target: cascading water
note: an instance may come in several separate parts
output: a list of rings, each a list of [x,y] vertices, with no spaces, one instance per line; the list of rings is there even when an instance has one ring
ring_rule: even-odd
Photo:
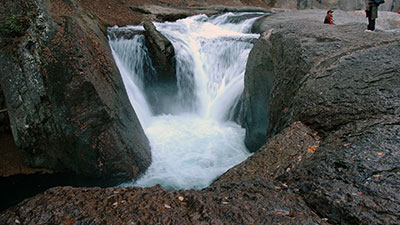
[[[245,131],[236,123],[231,120],[237,113],[236,109],[244,86],[244,75],[247,58],[253,42],[259,35],[249,33],[250,28],[255,19],[263,15],[252,13],[228,13],[223,15],[211,17],[200,15],[172,22],[162,23],[155,23],[157,29],[171,41],[175,49],[178,93],[174,104],[170,104],[173,114],[154,115],[146,99],[144,80],[154,76],[155,72],[145,45],[144,35],[136,35],[131,38],[118,37],[115,33],[134,32],[144,29],[140,26],[133,26],[120,28],[116,27],[109,30],[111,46],[115,60],[119,68],[131,102],[150,142],[153,158],[152,164],[143,176],[138,180],[122,184],[122,186],[138,186],[147,187],[160,184],[167,188],[176,189],[198,189],[206,187],[216,178],[230,168],[244,160],[250,155],[244,145]]]

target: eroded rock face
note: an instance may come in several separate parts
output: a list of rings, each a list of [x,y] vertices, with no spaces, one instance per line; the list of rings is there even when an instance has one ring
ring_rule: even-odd
[[[399,102],[400,96],[400,60],[400,39],[397,33],[389,32],[377,32],[372,35],[364,32],[364,24],[353,24],[330,26],[311,20],[292,20],[287,17],[283,18],[279,15],[274,15],[265,19],[261,27],[266,31],[273,29],[269,42],[265,41],[264,47],[271,49],[264,55],[272,58],[274,73],[274,84],[268,103],[268,113],[269,125],[266,136],[272,137],[276,134],[284,134],[286,128],[296,121],[300,121],[315,130],[322,137],[320,145],[313,156],[280,175],[277,179],[288,184],[291,189],[305,197],[305,201],[323,217],[329,218],[330,222],[340,224],[396,224],[400,214],[400,182],[399,178],[400,146],[399,138],[400,108]],[[253,171],[245,166],[237,169],[249,173]],[[271,77],[271,72],[265,72],[264,77]]]
[[[148,141],[130,104],[117,68],[113,61],[107,41],[100,25],[86,15],[75,1],[60,1],[49,4],[45,1],[22,1],[9,2],[8,9],[28,8],[30,14],[29,27],[26,34],[0,51],[1,83],[8,106],[12,130],[17,146],[26,153],[26,158],[31,166],[70,171],[83,175],[104,179],[112,183],[136,177],[147,168],[151,161],[151,156]],[[11,11],[15,14],[21,14],[21,11]]]

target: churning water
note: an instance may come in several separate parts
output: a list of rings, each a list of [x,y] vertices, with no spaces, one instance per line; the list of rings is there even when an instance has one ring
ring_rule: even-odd
[[[109,30],[111,46],[115,60],[119,68],[130,100],[150,142],[152,153],[152,164],[144,175],[137,180],[122,184],[122,186],[138,186],[147,187],[159,184],[171,189],[200,189],[209,185],[215,179],[230,168],[244,160],[250,155],[244,145],[245,131],[235,121],[237,117],[237,109],[244,86],[244,76],[246,61],[254,40],[258,38],[257,34],[250,34],[251,24],[263,14],[245,13],[228,13],[223,15],[208,17],[204,15],[195,16],[173,22],[155,23],[156,28],[172,42],[175,49],[178,93],[174,102],[170,105],[172,114],[154,115],[148,102],[145,89],[145,82],[146,76],[153,76],[155,72],[145,44],[144,36],[139,34],[129,38],[123,35],[114,35],[118,33],[128,33],[143,30],[143,26],[115,27]]]

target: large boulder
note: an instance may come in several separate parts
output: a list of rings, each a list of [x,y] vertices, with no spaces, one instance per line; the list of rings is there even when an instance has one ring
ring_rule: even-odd
[[[297,12],[270,16],[257,25],[259,31],[270,31],[271,35],[263,35],[258,43],[264,43],[264,49],[269,49],[264,55],[272,64],[273,72],[247,73],[245,75],[268,78],[273,76],[274,84],[267,103],[268,109],[265,119],[269,119],[269,125],[267,129],[267,137],[274,139],[275,134],[285,133],[285,128],[299,120],[317,132],[322,138],[319,146],[311,157],[301,162],[284,173],[277,171],[278,180],[286,183],[293,190],[304,197],[306,202],[322,216],[328,218],[330,222],[337,224],[396,224],[399,220],[400,210],[400,176],[398,163],[400,159],[399,125],[400,119],[400,88],[400,60],[400,38],[397,32],[380,31],[373,33],[365,33],[365,23],[352,23],[340,25],[324,25],[321,21],[299,16]],[[252,173],[251,167],[243,166],[236,169]],[[266,104],[261,101],[253,104]],[[254,60],[250,54],[249,61]],[[276,154],[283,155],[278,150]]]
[[[17,146],[24,151],[29,165],[33,167],[41,167],[64,171],[71,171],[79,174],[104,180],[111,184],[139,176],[149,166],[151,159],[149,143],[130,103],[117,67],[113,61],[103,27],[94,20],[74,1],[59,1],[50,3],[42,0],[32,0],[30,1],[8,1],[5,6],[10,19],[20,14],[26,24],[25,30],[18,35],[2,36],[2,41],[6,42],[0,52],[1,85],[6,99],[12,130]]]

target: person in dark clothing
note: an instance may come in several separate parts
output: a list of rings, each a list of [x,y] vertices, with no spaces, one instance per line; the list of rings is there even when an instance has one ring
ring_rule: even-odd
[[[366,11],[366,16],[368,19],[368,24],[366,32],[367,31],[374,31],[375,29],[376,20],[378,17],[378,9],[379,5],[373,0],[366,0],[366,8],[365,13]]]
[[[326,18],[325,16],[324,23],[327,24],[334,24],[333,16],[333,12],[332,10],[328,10],[327,13]]]

